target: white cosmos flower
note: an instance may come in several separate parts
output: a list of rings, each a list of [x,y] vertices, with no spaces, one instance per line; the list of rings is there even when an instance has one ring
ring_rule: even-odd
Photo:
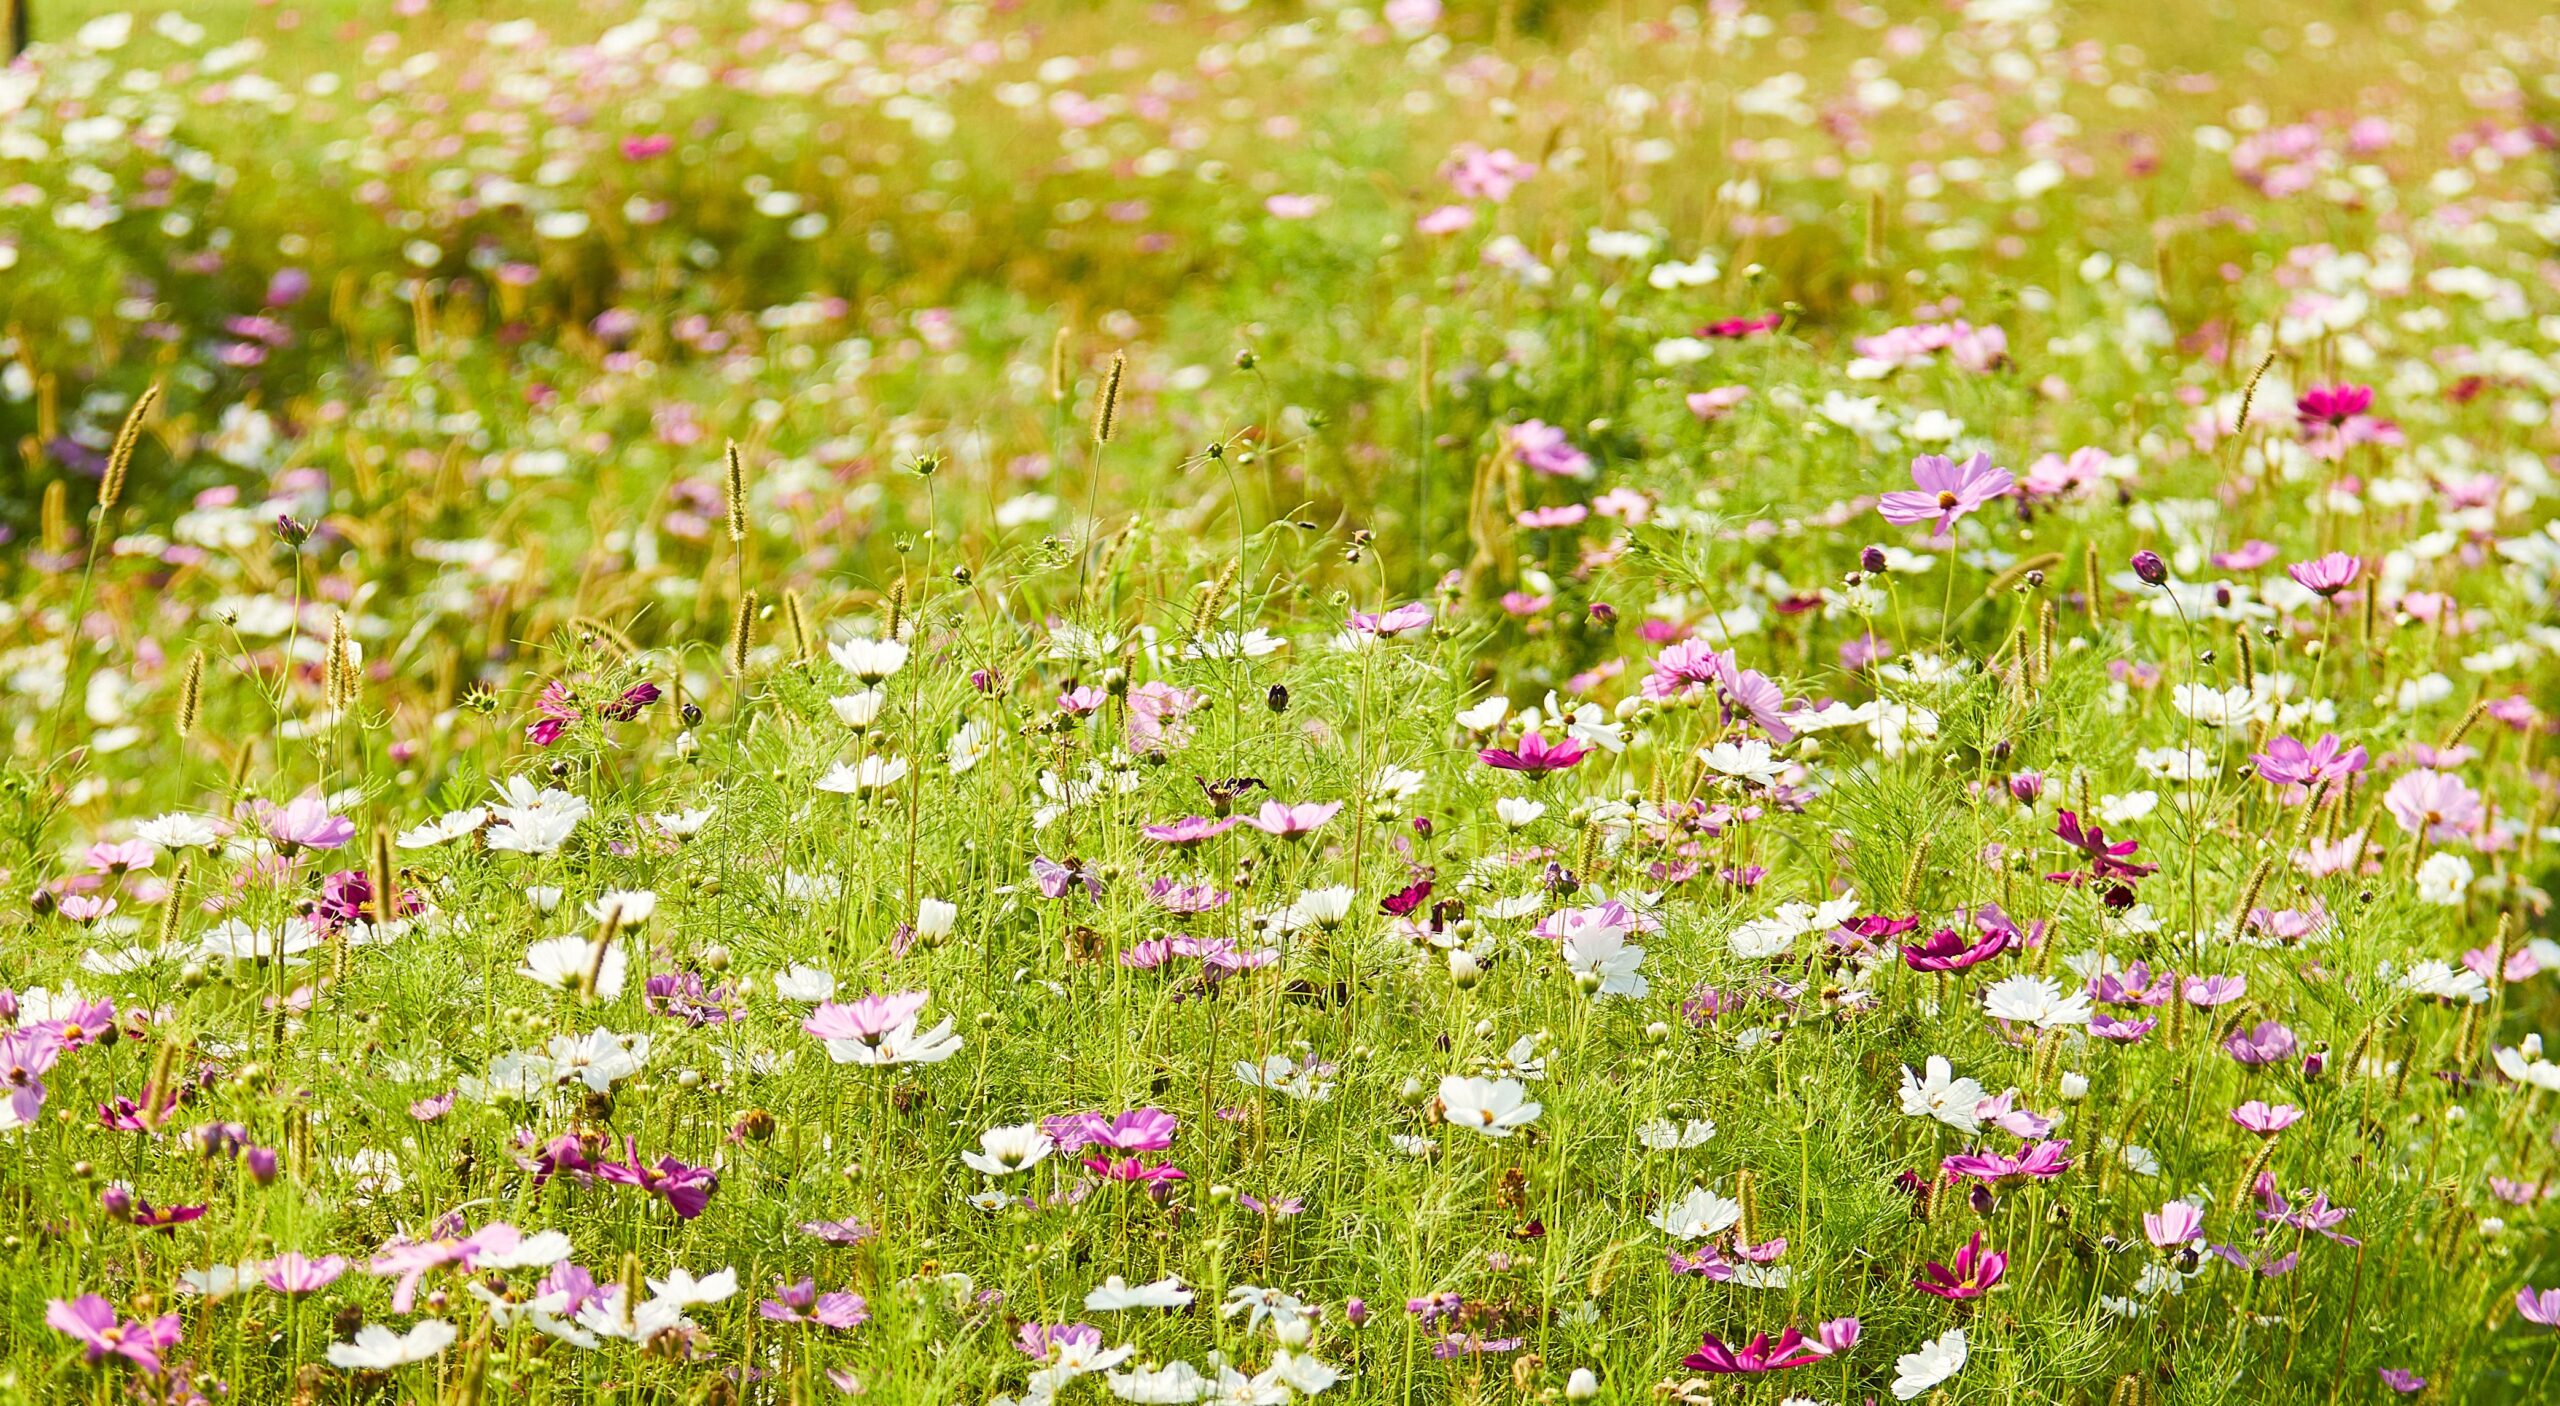
[[[832,697],[828,702],[840,721],[850,728],[858,731],[868,729],[876,722],[887,701],[885,690],[867,687],[852,694]]]
[[[1176,1276],[1132,1287],[1121,1276],[1114,1274],[1084,1297],[1083,1306],[1087,1311],[1106,1312],[1139,1309],[1178,1309],[1192,1304],[1194,1292],[1184,1286]]]
[[[680,839],[693,837],[699,834],[714,815],[713,809],[707,807],[650,815],[649,822],[662,833]]]
[[[1711,1120],[1689,1119],[1682,1123],[1662,1118],[1639,1125],[1636,1132],[1639,1143],[1651,1151],[1675,1151],[1701,1146],[1714,1137],[1717,1128]]]
[[[1614,926],[1587,926],[1570,933],[1561,944],[1564,963],[1582,985],[1596,996],[1620,996],[1641,999],[1649,994],[1649,983],[1640,970],[1647,949],[1627,942],[1625,931]]]
[[[1208,1385],[1207,1380],[1187,1362],[1177,1361],[1162,1367],[1149,1364],[1125,1373],[1115,1371],[1107,1374],[1106,1383],[1112,1395],[1122,1400],[1147,1406],[1181,1406],[1198,1400]]]
[[[1503,797],[1495,800],[1494,807],[1498,819],[1509,829],[1520,830],[1534,823],[1546,813],[1547,807],[1544,803],[1523,797]]]
[[[809,1003],[823,1002],[831,998],[837,989],[837,980],[833,974],[822,968],[794,962],[771,979],[771,988],[775,995],[787,1000]]]
[[[956,904],[928,896],[920,899],[914,925],[917,937],[932,943],[949,936],[955,928],[959,911]]]
[[[1486,1079],[1454,1075],[1441,1078],[1437,1091],[1447,1122],[1490,1138],[1506,1138],[1518,1128],[1533,1122],[1543,1109],[1541,1103],[1525,1100],[1525,1087],[1516,1079]]]
[[[907,775],[909,765],[903,757],[867,755],[853,764],[836,763],[815,783],[816,789],[830,793],[845,794],[880,790],[896,783]]]
[[[555,990],[588,991],[605,1002],[618,999],[626,984],[629,961],[625,946],[618,942],[598,944],[581,935],[572,934],[546,939],[529,947],[517,973]]]
[[[1329,1099],[1334,1086],[1324,1078],[1330,1070],[1310,1056],[1303,1065],[1282,1054],[1273,1054],[1260,1063],[1238,1062],[1234,1067],[1235,1076],[1245,1084],[1305,1101],[1320,1102]]]
[[[1740,1221],[1742,1207],[1738,1201],[1720,1196],[1702,1187],[1693,1187],[1680,1200],[1667,1203],[1646,1217],[1649,1223],[1680,1241],[1692,1241],[1717,1235]]]
[[[1954,1376],[1966,1363],[1968,1353],[1965,1331],[1961,1328],[1953,1328],[1914,1351],[1897,1357],[1897,1374],[1891,1388],[1897,1400],[1912,1400]]]
[[[830,657],[850,674],[868,685],[896,674],[907,663],[908,647],[897,641],[856,638],[832,643],[828,646]]]
[[[2018,973],[1992,985],[1984,994],[1984,1008],[1994,1019],[2031,1024],[2046,1029],[2088,1025],[2093,1013],[2089,997],[2082,991],[2067,992],[2050,978]]]
[[[581,1080],[595,1093],[609,1092],[613,1084],[636,1075],[646,1066],[651,1046],[651,1037],[644,1033],[626,1037],[601,1027],[582,1036],[554,1036],[547,1046],[553,1081]]]
[[[164,849],[211,848],[222,840],[224,830],[220,824],[209,817],[181,812],[173,812],[140,822],[135,828],[136,837]]]
[[[721,1302],[737,1292],[738,1280],[733,1268],[724,1268],[709,1275],[698,1278],[685,1269],[679,1267],[672,1270],[666,1280],[653,1279],[646,1281],[656,1301],[687,1307]]]
[[[430,1318],[417,1323],[404,1334],[378,1324],[364,1326],[350,1343],[332,1343],[326,1351],[326,1360],[333,1366],[349,1371],[362,1370],[385,1371],[429,1359],[445,1351],[457,1336],[452,1323]]]
[[[658,900],[654,890],[609,890],[585,905],[589,916],[600,923],[609,922],[626,929],[641,927],[650,921],[656,910]]]
[[[1023,1171],[1045,1159],[1054,1148],[1054,1141],[1036,1122],[995,1127],[980,1135],[981,1151],[960,1153],[960,1158],[966,1165],[991,1177],[1000,1177]]]
[[[490,1289],[479,1278],[466,1282],[465,1289],[482,1303],[493,1324],[501,1329],[510,1329],[520,1323],[546,1335],[584,1350],[592,1350],[600,1345],[601,1339],[561,1315],[571,1299],[567,1291],[553,1291],[519,1303],[510,1301]]]
[[[1776,758],[1767,742],[1754,738],[1736,742],[1720,742],[1699,750],[1699,759],[1705,766],[1719,774],[1751,782],[1764,787],[1772,785],[1785,770],[1786,764]]]
[[[1971,1078],[1956,1078],[1946,1057],[1933,1055],[1925,1061],[1925,1079],[1904,1066],[1900,1099],[1902,1111],[1909,1116],[1933,1118],[1968,1135],[1978,1132],[1980,1124],[1975,1111],[1986,1095],[1981,1083]]]

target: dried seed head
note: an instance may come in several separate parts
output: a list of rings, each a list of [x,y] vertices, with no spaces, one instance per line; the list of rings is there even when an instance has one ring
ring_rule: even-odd
[[[1093,442],[1097,445],[1107,444],[1114,438],[1117,425],[1118,405],[1126,362],[1125,352],[1115,352],[1097,400],[1092,430]]]
[[[1055,331],[1049,357],[1048,393],[1053,404],[1063,404],[1070,395],[1070,379],[1068,373],[1068,354],[1071,337],[1071,329],[1062,323]]]
[[[191,653],[181,681],[175,727],[179,738],[190,736],[201,713],[204,672],[204,662],[201,650]]]
[[[727,653],[731,671],[734,675],[743,675],[746,669],[753,636],[753,626],[758,604],[757,593],[752,589],[741,594],[733,621]]]
[[[734,545],[746,541],[748,524],[746,483],[741,452],[733,441],[728,441],[725,452],[726,515],[728,538]]]
[[[130,409],[112,445],[101,481],[98,506],[102,515],[113,508],[121,498],[132,458],[138,446],[147,417],[160,398],[160,386],[156,381],[139,395]]]

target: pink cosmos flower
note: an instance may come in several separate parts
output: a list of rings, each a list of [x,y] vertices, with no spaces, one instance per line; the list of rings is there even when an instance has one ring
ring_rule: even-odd
[[[2528,1285],[2518,1290],[2515,1301],[2518,1314],[2526,1321],[2548,1327],[2560,1327],[2560,1287],[2536,1291]]]
[[[87,1363],[95,1367],[111,1356],[122,1357],[148,1375],[158,1376],[163,1369],[158,1353],[178,1343],[183,1331],[181,1315],[172,1312],[147,1322],[138,1320],[120,1321],[112,1303],[101,1295],[89,1294],[74,1300],[48,1300],[46,1325],[83,1343]]]
[[[2312,560],[2288,565],[2287,573],[2297,584],[2324,598],[2333,597],[2353,582],[2361,572],[2360,559],[2343,552],[2331,552]]]
[[[348,842],[356,832],[353,822],[345,817],[332,815],[324,799],[314,794],[305,794],[281,808],[259,803],[258,819],[274,842],[289,851],[297,848],[334,849]]]
[[[2185,998],[2192,1006],[2210,1009],[2239,999],[2247,993],[2247,982],[2244,976],[2213,975],[2188,978],[2183,987]]]
[[[2344,457],[2348,450],[2360,444],[2398,445],[2404,441],[2397,424],[2368,415],[2374,399],[2373,389],[2363,385],[2312,386],[2297,399],[2296,412],[2304,440],[2313,457],[2333,461]]]
[[[2307,786],[2338,780],[2362,771],[2368,763],[2368,754],[2363,746],[2342,747],[2340,739],[2332,732],[2307,745],[2286,734],[2270,740],[2265,750],[2250,756],[2260,778],[2275,785]]]
[[[2007,947],[2012,930],[1995,928],[1974,939],[1968,939],[1951,928],[1941,928],[1923,944],[1900,944],[1901,959],[1912,971],[1935,972],[1962,970],[1996,955]]]
[[[868,1305],[861,1295],[843,1290],[819,1295],[813,1278],[804,1278],[793,1284],[776,1280],[775,1296],[758,1303],[758,1315],[770,1321],[789,1323],[807,1323],[840,1331],[848,1331],[869,1320]]]
[[[2264,1136],[2271,1136],[2293,1125],[2303,1116],[2302,1110],[2290,1105],[2280,1104],[2271,1106],[2260,1100],[2251,1100],[2235,1108],[2230,1115],[2233,1121],[2246,1130]]]
[[[1589,456],[1568,442],[1564,430],[1533,419],[1512,426],[1505,435],[1508,447],[1521,464],[1543,474],[1574,479],[1588,479],[1596,472]]]
[[[1152,824],[1142,827],[1142,834],[1148,839],[1167,845],[1185,846],[1216,838],[1244,822],[1241,817],[1211,818],[1192,816],[1166,824]]]
[[[299,1298],[324,1289],[337,1280],[348,1268],[348,1260],[334,1255],[313,1260],[298,1252],[288,1251],[267,1262],[261,1269],[261,1280],[270,1290],[288,1297]]]
[[[875,1046],[885,1037],[914,1020],[929,999],[929,991],[916,991],[884,996],[868,993],[853,1003],[822,1002],[803,1023],[804,1032],[821,1040],[851,1040]]]
[[[2167,1201],[2157,1212],[2144,1213],[2143,1220],[2146,1236],[2156,1248],[2171,1249],[2190,1244],[2199,1238],[2202,1232],[2204,1218],[2202,1210],[2184,1199]]]
[[[2446,840],[2477,828],[2486,814],[2478,794],[2459,776],[2423,768],[2405,773],[2395,780],[2384,796],[2384,804],[2406,833],[2421,834],[2432,840]]]
[[[2241,1065],[2255,1067],[2268,1065],[2288,1059],[2297,1047],[2297,1039],[2288,1028],[2273,1019],[2261,1022],[2247,1030],[2234,1030],[2223,1042],[2223,1048]]]
[[[1243,822],[1274,837],[1293,838],[1310,833],[1324,825],[1342,809],[1342,802],[1284,804],[1276,801],[1266,801],[1255,816],[1245,818]]]
[[[1917,491],[1898,491],[1883,493],[1877,506],[1884,519],[1897,525],[1932,523],[1934,540],[1947,541],[1956,522],[1994,500],[2012,493],[2016,479],[2009,471],[1993,467],[1988,454],[1978,452],[1961,467],[1941,455],[1923,455],[1913,460],[1912,475]]]
[[[1460,196],[1471,199],[1483,199],[1498,203],[1505,202],[1519,185],[1537,173],[1538,167],[1505,148],[1488,149],[1473,143],[1464,143],[1453,149],[1450,160],[1442,169],[1442,176]]]
[[[599,1162],[594,1171],[601,1180],[632,1186],[664,1200],[679,1219],[690,1220],[702,1214],[719,1185],[719,1175],[709,1168],[688,1165],[669,1155],[652,1164],[641,1162],[636,1151],[636,1135],[626,1135],[626,1162]]]
[[[1749,388],[1737,385],[1730,385],[1689,393],[1685,398],[1686,407],[1701,421],[1712,421],[1723,417],[1749,397]]]
[[[1421,629],[1431,624],[1434,618],[1432,607],[1422,602],[1411,602],[1380,613],[1353,612],[1348,618],[1347,627],[1351,632],[1390,637]]]

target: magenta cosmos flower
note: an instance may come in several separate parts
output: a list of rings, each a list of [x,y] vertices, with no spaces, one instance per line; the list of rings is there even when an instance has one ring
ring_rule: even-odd
[[[680,1219],[689,1220],[703,1213],[719,1184],[718,1174],[709,1168],[687,1165],[668,1155],[651,1164],[642,1162],[636,1150],[636,1135],[626,1135],[626,1162],[599,1162],[594,1173],[605,1181],[633,1186],[664,1200]]]
[[[1982,1249],[1982,1233],[1977,1230],[1950,1266],[1931,1261],[1914,1284],[1921,1292],[1947,1300],[1978,1298],[2001,1281],[2008,1261],[2005,1254]]]
[[[1945,1158],[1941,1165],[1942,1172],[1971,1177],[1995,1185],[2059,1177],[2071,1165],[2066,1153],[2070,1144],[2068,1139],[2026,1142],[2014,1156],[1990,1152],[1962,1154]]]
[[[1516,748],[1486,747],[1479,752],[1479,761],[1500,770],[1536,773],[1547,773],[1572,767],[1589,755],[1589,746],[1570,736],[1550,744],[1539,731],[1532,730],[1524,734]]]
[[[1683,1359],[1684,1367],[1715,1374],[1756,1374],[1799,1367],[1824,1359],[1825,1354],[1812,1348],[1799,1330],[1791,1326],[1773,1341],[1767,1333],[1759,1333],[1738,1349],[1730,1346],[1711,1333],[1703,1334],[1700,1348]]]
[[[2007,470],[1993,467],[1987,453],[1977,453],[1961,466],[1942,455],[1921,455],[1912,462],[1912,476],[1917,491],[1889,491],[1879,498],[1879,513],[1897,526],[1932,522],[1934,539],[1947,540],[1957,520],[2012,492],[2016,477]]]
[[[1912,971],[1941,972],[1965,969],[1998,954],[2006,947],[2013,929],[1993,926],[1977,939],[1969,941],[1952,928],[1940,928],[1923,944],[1901,944],[1901,958]]]

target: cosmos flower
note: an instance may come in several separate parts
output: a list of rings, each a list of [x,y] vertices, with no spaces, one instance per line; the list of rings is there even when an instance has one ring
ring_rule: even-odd
[[[1910,466],[1915,490],[1885,492],[1878,501],[1878,510],[1887,521],[1900,526],[1931,522],[1935,539],[1947,541],[1957,521],[2014,490],[2016,477],[2005,469],[1993,468],[1988,453],[1977,453],[1961,466],[1940,455],[1921,455]]]

